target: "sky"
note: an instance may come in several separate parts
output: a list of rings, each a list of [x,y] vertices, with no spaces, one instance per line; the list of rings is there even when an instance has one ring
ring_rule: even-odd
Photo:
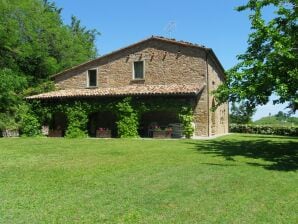
[[[97,37],[96,44],[99,55],[106,54],[110,52],[147,38],[153,35],[158,35],[199,44],[212,48],[226,70],[237,63],[237,55],[244,52],[247,47],[247,39],[250,32],[250,23],[248,17],[248,12],[238,12],[233,9],[238,6],[244,4],[246,0],[137,0],[78,0],[74,1],[68,0],[53,0],[59,8],[62,8],[62,18],[65,23],[69,25],[71,16],[74,15],[81,20],[81,24],[85,26],[89,29],[96,29],[102,34]],[[258,108],[252,120],[257,120],[261,117],[275,114],[279,111],[287,112],[285,109],[286,105],[273,105],[272,102],[264,106]],[[268,18],[272,16],[272,11],[268,10],[265,15]],[[274,95],[270,98],[274,99]]]

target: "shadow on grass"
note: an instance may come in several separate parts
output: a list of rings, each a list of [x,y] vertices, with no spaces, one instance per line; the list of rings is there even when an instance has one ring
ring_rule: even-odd
[[[189,144],[195,144],[196,148],[199,152],[209,154],[213,154],[217,156],[221,156],[230,161],[235,161],[233,157],[237,156],[241,156],[254,159],[261,159],[265,161],[271,162],[270,164],[266,163],[251,162],[247,162],[248,165],[257,166],[262,167],[269,170],[286,171],[296,171],[298,168],[298,143],[296,137],[296,141],[292,138],[282,138],[277,142],[276,137],[272,136],[272,138],[268,137],[251,137],[250,140],[241,136],[240,138],[220,139],[194,143],[194,142]]]

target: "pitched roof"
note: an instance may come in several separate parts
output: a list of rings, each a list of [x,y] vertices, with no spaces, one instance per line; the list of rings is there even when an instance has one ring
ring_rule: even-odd
[[[142,96],[146,95],[150,96],[155,95],[198,95],[205,86],[191,85],[182,84],[184,85],[172,84],[169,85],[130,85],[121,87],[105,88],[83,89],[69,89],[54,91],[26,97],[26,99],[47,99],[70,98],[82,98],[80,97],[87,98],[91,97],[116,96],[129,96],[142,95]]]
[[[122,51],[136,46],[152,40],[156,40],[174,44],[182,46],[189,47],[199,48],[204,50],[209,53],[223,72],[225,71],[222,65],[217,57],[211,48],[208,48],[203,45],[199,45],[197,44],[184,41],[178,41],[174,39],[167,38],[160,36],[151,36],[151,37],[140,41],[125,47],[109,53],[97,58],[83,63],[70,68],[58,73],[50,77],[52,78],[65,74],[65,73],[76,69],[82,66],[84,66],[95,61],[105,58],[120,52]]]

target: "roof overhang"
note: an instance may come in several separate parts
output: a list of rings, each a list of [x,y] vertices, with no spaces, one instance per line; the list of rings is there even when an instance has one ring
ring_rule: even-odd
[[[181,84],[183,85],[175,84],[171,84],[169,85],[131,85],[119,87],[107,88],[71,89],[59,90],[26,97],[26,99],[30,100],[37,99],[35,100],[58,99],[83,98],[105,97],[128,96],[148,96],[169,95],[176,96],[174,95],[187,96],[195,96],[199,94],[204,87],[205,86]]]

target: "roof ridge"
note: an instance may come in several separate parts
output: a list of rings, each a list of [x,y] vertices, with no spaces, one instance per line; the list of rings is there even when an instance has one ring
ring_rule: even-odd
[[[179,43],[190,45],[204,48],[209,48],[204,45],[199,44],[187,41],[181,40],[177,40],[174,38],[170,38],[162,36],[156,35],[157,36],[153,35],[152,34],[152,38],[165,40]]]

